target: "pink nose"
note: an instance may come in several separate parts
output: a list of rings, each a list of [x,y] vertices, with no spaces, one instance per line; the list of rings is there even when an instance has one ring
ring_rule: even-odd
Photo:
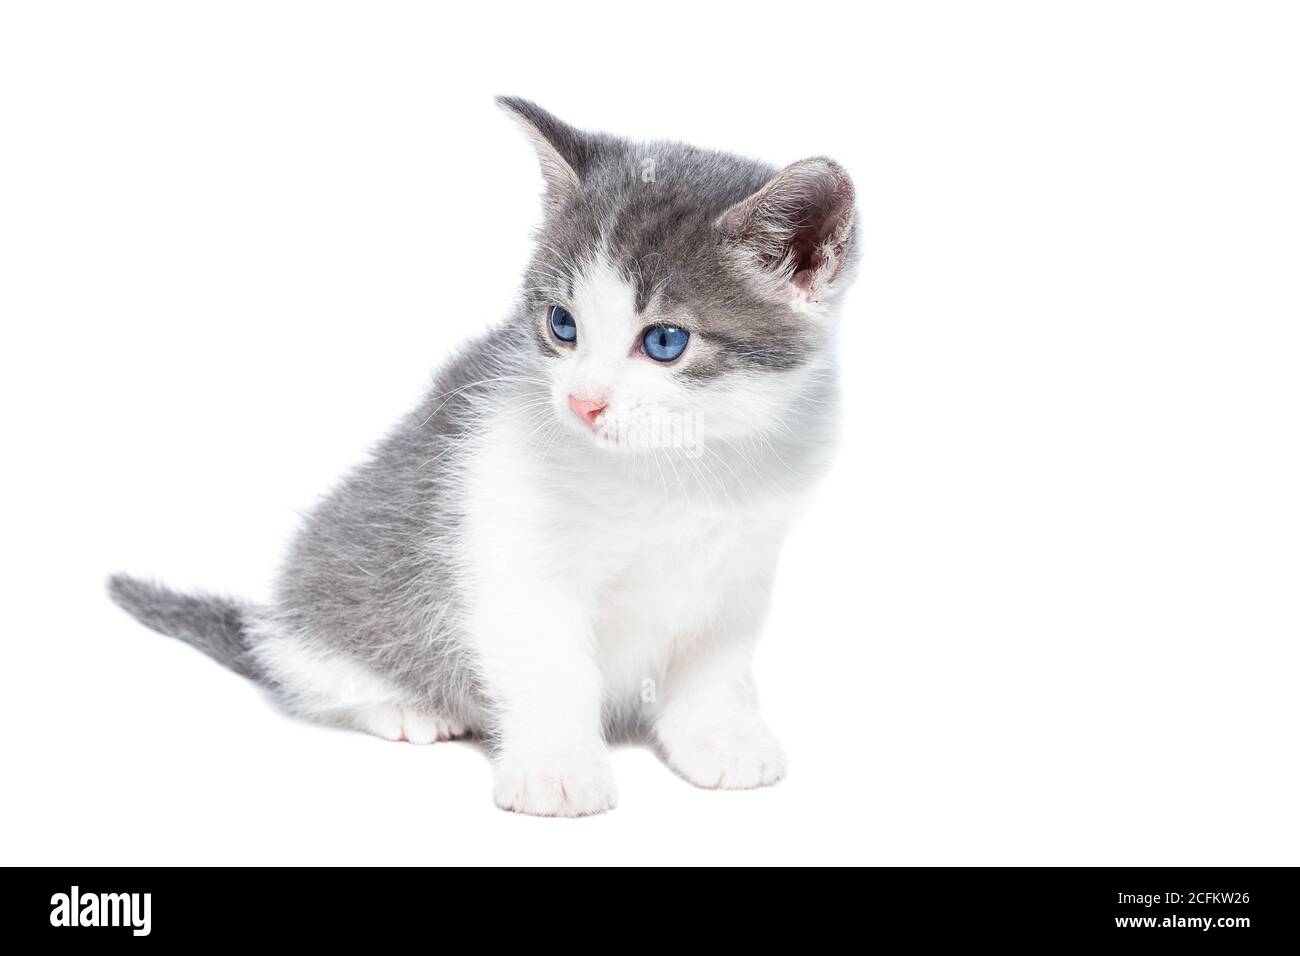
[[[583,399],[579,399],[571,394],[568,399],[569,405],[576,415],[590,425],[594,425],[596,417],[607,407],[607,403]]]

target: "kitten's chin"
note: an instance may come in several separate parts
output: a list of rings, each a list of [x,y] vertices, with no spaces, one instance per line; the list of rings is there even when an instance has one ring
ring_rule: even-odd
[[[686,416],[674,415],[650,415],[623,418],[619,417],[598,421],[591,436],[598,445],[612,454],[637,455],[650,455],[665,452],[689,452],[698,450],[700,439],[695,422]]]
[[[636,446],[629,442],[626,433],[616,428],[599,425],[588,433],[588,438],[594,445],[605,453],[613,455],[628,454],[635,450]]]

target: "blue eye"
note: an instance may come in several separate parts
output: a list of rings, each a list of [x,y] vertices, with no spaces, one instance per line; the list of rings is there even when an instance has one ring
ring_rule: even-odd
[[[645,332],[643,342],[645,351],[651,358],[661,362],[671,361],[681,355],[687,344],[690,334],[684,330],[670,326],[653,326]]]
[[[559,306],[551,306],[549,314],[549,324],[552,332],[557,339],[565,343],[573,343],[577,337],[577,329],[576,322],[570,313],[565,309]]]

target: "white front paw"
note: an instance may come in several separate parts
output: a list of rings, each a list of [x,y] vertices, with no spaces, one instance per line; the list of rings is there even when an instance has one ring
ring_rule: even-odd
[[[608,753],[603,746],[589,750],[541,755],[508,750],[501,755],[495,772],[494,795],[496,804],[503,809],[537,816],[585,816],[613,809],[618,798]]]
[[[712,789],[747,789],[774,784],[786,774],[787,760],[778,741],[760,720],[736,727],[721,725],[714,726],[704,725],[658,731],[668,764],[683,777],[697,786]]]

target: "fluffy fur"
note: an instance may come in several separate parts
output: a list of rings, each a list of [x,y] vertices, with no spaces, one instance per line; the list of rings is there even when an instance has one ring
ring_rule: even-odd
[[[836,411],[834,321],[854,254],[853,189],[843,170],[828,159],[808,159],[781,170],[741,158],[668,142],[639,143],[578,131],[525,100],[500,100],[537,148],[547,188],[544,220],[515,312],[446,365],[429,395],[308,518],[289,554],[269,606],[249,606],[207,596],[184,596],[119,575],[109,585],[115,599],[147,625],[187,641],[272,690],[288,709],[314,719],[421,744],[472,732],[492,743],[496,802],[503,808],[542,815],[579,815],[607,810],[617,801],[605,742],[613,733],[644,731],[679,775],[703,787],[743,788],[772,783],[786,771],[784,754],[758,713],[750,661],[765,614],[781,540],[830,454]],[[638,349],[646,327],[673,325],[691,334],[685,353],[671,363],[657,363]],[[568,309],[579,327],[576,344],[558,341],[546,321],[552,304]],[[569,397],[607,403],[593,427],[568,408]]]

